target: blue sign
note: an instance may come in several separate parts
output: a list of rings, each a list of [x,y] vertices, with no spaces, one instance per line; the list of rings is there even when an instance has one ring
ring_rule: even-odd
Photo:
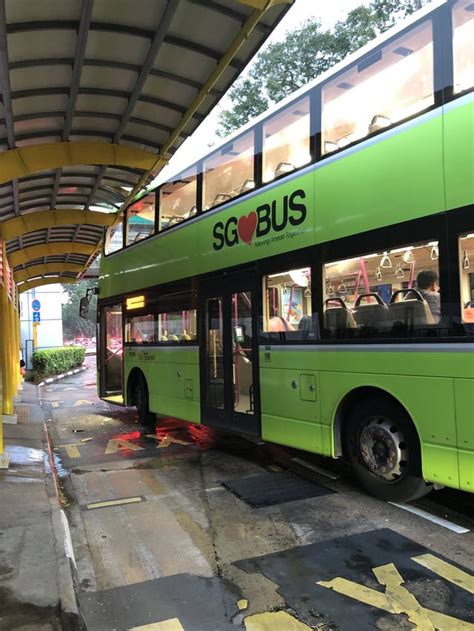
[[[32,301],[32,307],[33,311],[39,311],[41,307],[41,304],[39,300],[36,299]]]
[[[40,312],[34,312],[33,315],[33,322],[41,322],[41,319]]]

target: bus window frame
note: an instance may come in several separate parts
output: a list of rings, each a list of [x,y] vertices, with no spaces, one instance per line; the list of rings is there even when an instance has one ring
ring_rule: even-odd
[[[451,288],[452,315],[455,324],[458,323],[465,333],[458,336],[465,341],[466,337],[469,340],[474,339],[474,324],[463,322],[462,317],[462,308],[461,281],[459,263],[459,238],[464,234],[474,232],[474,224],[473,219],[474,205],[447,212],[447,234],[446,239],[448,243],[450,262],[453,268],[451,275],[452,281]]]
[[[164,182],[155,189],[156,198],[155,203],[155,231],[154,235],[158,235],[174,229],[195,219],[201,214],[202,210],[202,160],[200,159],[190,165],[173,176],[173,178]],[[195,167],[196,169],[196,213],[191,217],[184,219],[178,223],[173,225],[161,228],[161,205],[160,201],[161,197],[161,189],[168,184],[179,179],[183,175]]]
[[[201,198],[201,211],[204,216],[228,204],[233,203],[248,195],[253,193],[259,189],[261,185],[256,181],[256,165],[257,139],[261,134],[258,129],[260,123],[256,123],[248,129],[243,130],[239,135],[230,138],[223,144],[219,147],[203,157],[199,162],[200,166],[200,171],[202,179]],[[253,146],[254,150],[253,155],[253,173],[255,185],[253,189],[241,193],[230,199],[217,204],[206,210],[204,208],[204,175],[205,177],[204,166],[205,162],[217,154],[222,152],[229,144],[233,144],[240,141],[244,136],[253,136]]]
[[[316,86],[320,92],[320,115],[319,119],[321,131],[320,156],[321,161],[339,154],[373,138],[390,131],[443,105],[443,94],[437,87],[437,62],[439,65],[442,54],[437,54],[436,50],[441,48],[442,43],[437,40],[437,35],[444,30],[436,27],[437,14],[435,9],[431,14],[422,17],[377,46],[372,48],[362,55],[356,57],[348,64]],[[323,121],[323,109],[322,96],[324,88],[327,84],[332,83],[340,76],[346,74],[349,69],[362,63],[393,43],[393,42],[431,21],[432,35],[433,69],[433,104],[405,118],[395,122],[381,129],[368,133],[363,137],[355,140],[342,147],[323,154],[322,149]],[[445,76],[446,72],[441,72],[441,76]]]
[[[454,326],[456,315],[453,311],[452,294],[452,282],[454,273],[452,269],[452,253],[448,244],[445,215],[439,214],[398,223],[349,236],[319,245],[320,257],[318,263],[317,278],[321,288],[319,316],[320,320],[321,342],[328,344],[362,344],[381,343],[385,344],[404,343],[422,343],[452,341],[454,334]],[[439,277],[441,309],[441,317],[448,323],[443,327],[451,331],[446,335],[432,335],[397,337],[384,336],[362,337],[345,337],[335,338],[330,336],[324,327],[323,289],[324,283],[324,267],[327,263],[360,257],[374,252],[387,251],[410,245],[430,241],[437,241],[439,250]],[[436,326],[429,330],[436,331]],[[404,240],[401,234],[407,235]],[[362,251],[360,243],[364,244]]]
[[[156,188],[155,191],[151,190],[152,191],[145,192],[128,206],[123,213],[123,222],[124,226],[123,231],[123,245],[122,249],[126,249],[132,246],[145,241],[156,235],[157,200]],[[154,227],[152,233],[146,237],[138,241],[127,244],[128,226],[129,214],[129,210],[138,202],[145,197],[152,195],[153,193],[155,196]]]
[[[310,246],[310,247],[292,252],[291,265],[289,263],[287,254],[277,255],[257,262],[258,292],[258,321],[257,325],[259,345],[291,345],[295,346],[303,344],[315,344],[320,342],[320,327],[318,317],[318,289],[314,283],[317,277],[316,273],[317,269],[315,256],[316,246]],[[263,284],[266,275],[287,272],[289,268],[294,269],[309,268],[311,271],[311,304],[313,323],[315,318],[318,323],[313,337],[305,340],[299,339],[286,339],[285,335],[278,332],[263,332],[264,305],[263,307]]]

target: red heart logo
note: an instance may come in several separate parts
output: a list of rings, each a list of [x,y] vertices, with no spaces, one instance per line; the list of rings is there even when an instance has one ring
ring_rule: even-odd
[[[248,216],[242,216],[238,221],[238,233],[241,239],[246,243],[250,245],[257,225],[257,215],[255,211],[251,211]]]

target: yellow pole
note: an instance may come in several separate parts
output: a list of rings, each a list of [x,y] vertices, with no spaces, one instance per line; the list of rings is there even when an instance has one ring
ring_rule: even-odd
[[[14,317],[14,344],[16,359],[15,369],[16,381],[16,392],[21,383],[20,358],[20,348],[21,344],[20,333],[19,306],[16,302],[15,304],[13,313]],[[15,290],[15,295],[17,299],[17,294]]]
[[[9,327],[9,302],[6,289],[5,284],[0,284],[0,353],[2,364],[2,378],[3,400],[3,414],[13,414],[13,397],[11,381],[11,374],[10,347],[9,340],[10,336]]]

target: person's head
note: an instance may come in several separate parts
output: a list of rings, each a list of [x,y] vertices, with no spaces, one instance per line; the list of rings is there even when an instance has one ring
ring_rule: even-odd
[[[425,290],[434,291],[438,288],[439,284],[439,278],[437,273],[433,271],[429,270],[424,270],[419,272],[416,280],[418,289]]]
[[[291,301],[289,309],[289,316],[297,320],[300,320],[303,315],[302,305],[296,302],[297,301]]]

